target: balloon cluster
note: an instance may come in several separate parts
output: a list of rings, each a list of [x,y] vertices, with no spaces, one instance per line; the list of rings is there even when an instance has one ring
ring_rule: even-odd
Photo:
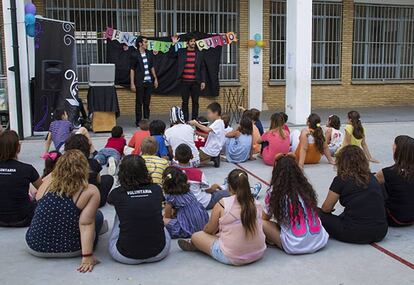
[[[254,54],[258,56],[261,52],[262,48],[266,46],[266,42],[262,40],[262,38],[260,34],[258,33],[256,33],[253,40],[249,40],[248,43],[248,45],[249,47],[254,49]]]
[[[27,3],[25,6],[25,18],[26,32],[29,37],[34,37],[35,35],[35,23],[36,19],[35,18],[36,10],[36,6],[32,3]]]

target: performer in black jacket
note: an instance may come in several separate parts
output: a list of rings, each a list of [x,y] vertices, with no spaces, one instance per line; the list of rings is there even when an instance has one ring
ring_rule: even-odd
[[[136,105],[135,109],[136,115],[136,121],[135,121],[137,128],[143,116],[145,120],[150,118],[150,104],[152,89],[158,87],[158,81],[154,66],[153,65],[153,54],[147,50],[148,41],[146,37],[139,36],[136,41],[137,52],[133,52],[131,63],[130,77],[131,85],[131,91],[136,92]]]
[[[199,105],[199,98],[201,91],[205,89],[206,73],[206,68],[203,53],[198,50],[196,46],[196,40],[195,36],[189,35],[187,42],[187,49],[180,49],[176,52],[172,47],[170,55],[177,58],[178,67],[177,70],[177,78],[180,82],[180,87],[182,99],[182,108],[186,122],[189,120],[189,99],[191,96],[192,104],[192,114],[191,119],[195,119],[198,117]],[[180,39],[175,36],[171,38],[175,45]]]

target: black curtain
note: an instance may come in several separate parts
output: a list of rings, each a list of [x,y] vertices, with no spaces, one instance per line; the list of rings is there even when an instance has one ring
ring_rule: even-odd
[[[159,85],[153,93],[164,95],[179,95],[178,88],[178,83],[176,79],[177,75],[177,60],[168,56],[168,53],[164,53],[158,52],[158,54],[154,55],[154,66],[157,73]],[[112,41],[108,40],[107,47],[107,62],[116,64],[116,76],[115,83],[119,85],[128,86],[130,85],[129,73],[131,58],[131,54],[138,51],[133,47],[129,47],[128,51],[124,49],[123,45],[116,40]],[[222,50],[222,46],[218,46],[215,48],[211,48],[207,50],[203,50],[205,61],[207,78],[206,79],[206,89],[201,94],[205,96],[219,96],[219,69]],[[196,39],[201,39],[213,36],[208,34],[198,33],[190,33],[192,35],[196,34]],[[157,38],[147,38],[153,40],[170,42],[172,40],[167,37],[161,37]],[[185,40],[189,34],[180,35],[181,40]],[[171,48],[174,49],[173,45]]]
[[[78,80],[76,68],[77,63],[75,35],[75,27],[73,23],[40,18],[36,18],[36,25],[35,48],[35,73],[33,103],[33,131],[47,131],[50,123],[52,119],[50,114],[57,108],[61,108],[66,110],[70,121],[76,124],[79,116],[78,87],[77,89]],[[46,60],[57,60],[62,62],[61,68],[62,74],[61,73],[62,86],[61,90],[56,92],[46,91],[42,90],[42,80],[45,75],[42,69],[42,63]]]

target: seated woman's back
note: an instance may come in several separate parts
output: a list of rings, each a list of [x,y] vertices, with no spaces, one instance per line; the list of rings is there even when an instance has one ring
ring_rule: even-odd
[[[32,222],[26,234],[26,242],[30,249],[36,252],[47,253],[63,253],[76,252],[81,249],[80,230],[81,211],[87,213],[91,210],[93,218],[95,216],[97,207],[99,203],[99,192],[96,187],[87,183],[88,164],[86,159],[80,151],[76,150],[72,150],[67,152],[60,158],[56,167],[50,176],[48,176],[36,194],[36,199],[38,203]]]
[[[225,255],[232,259],[235,262],[242,262],[247,259],[254,259],[255,256],[261,256],[266,247],[265,244],[265,237],[262,228],[262,222],[260,218],[261,212],[261,207],[259,203],[255,202],[257,212],[256,217],[256,225],[254,233],[247,233],[241,222],[241,213],[242,209],[235,195],[220,200],[224,203],[224,214],[219,221],[219,241]]]

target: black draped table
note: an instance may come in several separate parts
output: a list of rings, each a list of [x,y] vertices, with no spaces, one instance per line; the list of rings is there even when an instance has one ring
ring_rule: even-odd
[[[120,112],[117,94],[115,86],[90,86],[88,91],[87,98],[87,102],[89,114],[96,112],[111,112],[115,113],[116,117],[119,117]]]

